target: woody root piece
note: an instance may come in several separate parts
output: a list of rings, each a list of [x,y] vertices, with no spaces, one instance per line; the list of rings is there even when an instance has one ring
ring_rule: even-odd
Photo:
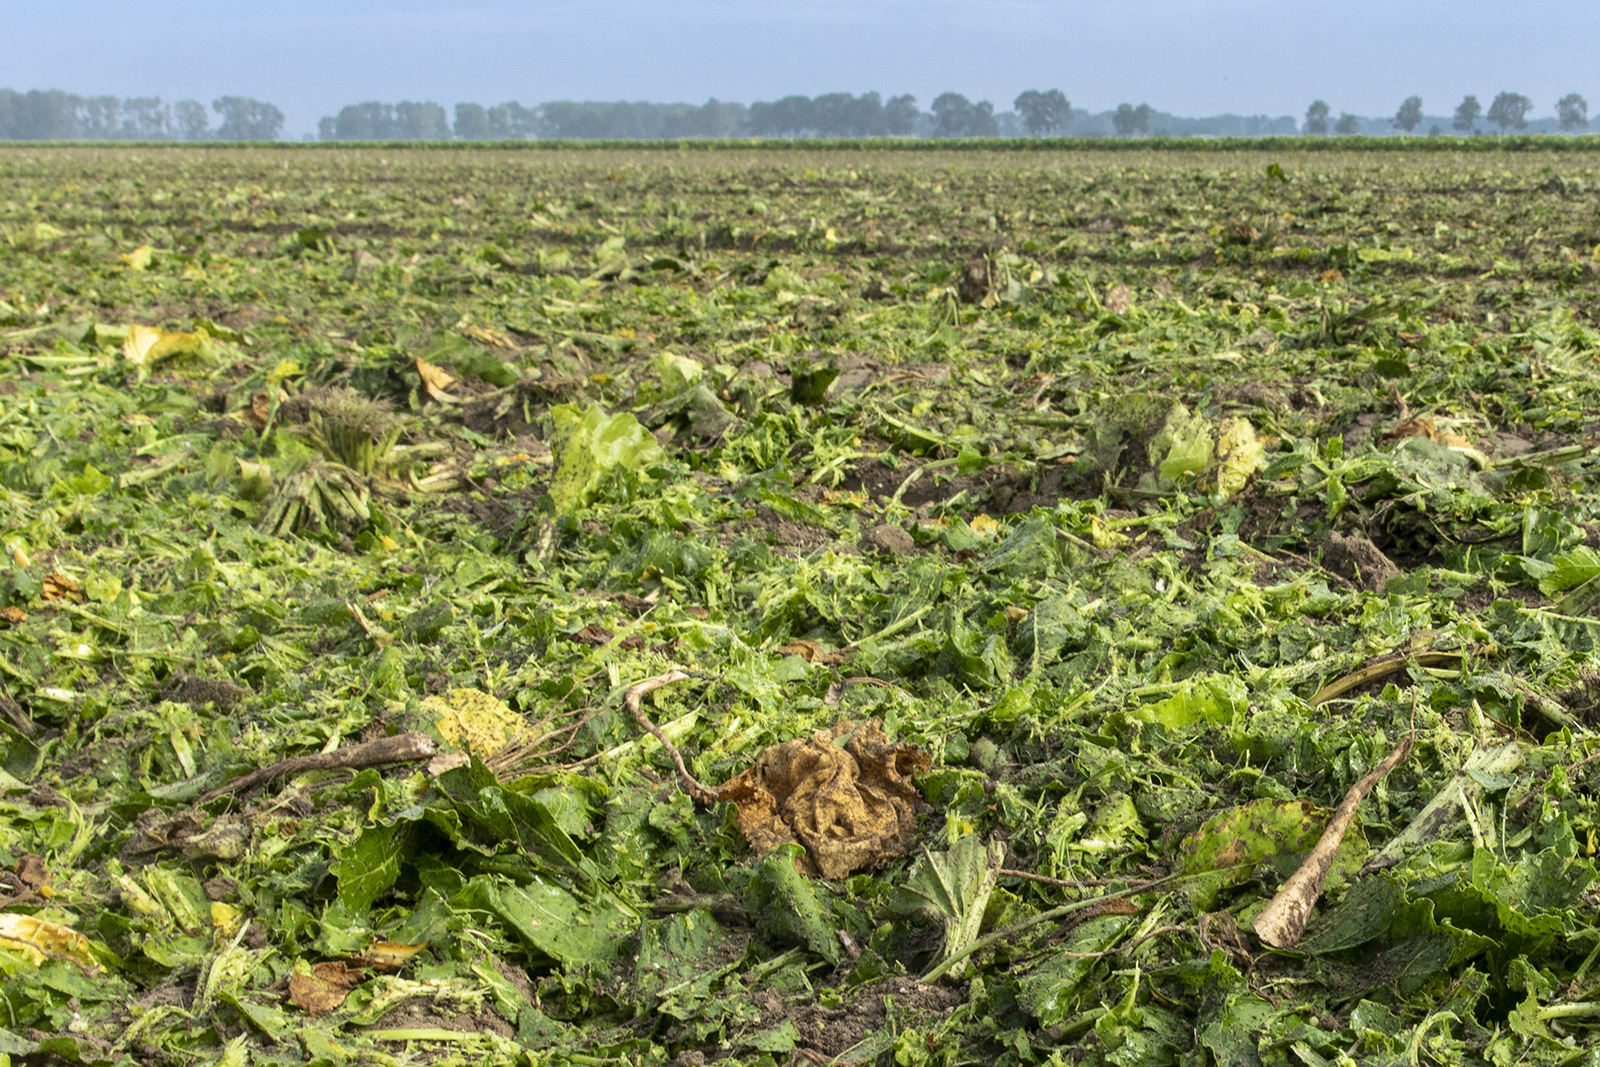
[[[411,732],[349,746],[333,751],[289,758],[247,774],[209,792],[199,799],[202,804],[228,794],[240,793],[278,778],[315,770],[358,769],[431,757],[437,750],[436,742],[424,734]]]
[[[1378,782],[1409,755],[1415,740],[1408,736],[1378,765],[1351,787],[1335,812],[1311,853],[1256,918],[1253,925],[1256,933],[1266,944],[1283,949],[1293,948],[1301,939],[1336,853],[1363,799]]]

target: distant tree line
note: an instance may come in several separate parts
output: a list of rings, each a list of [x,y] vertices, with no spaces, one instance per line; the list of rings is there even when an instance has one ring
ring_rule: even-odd
[[[281,136],[285,118],[278,107],[244,96],[223,96],[213,102],[211,108],[220,121],[212,127],[211,114],[199,100],[181,100],[168,105],[158,97],[86,97],[55,90],[21,92],[0,88],[0,140],[216,140],[233,141],[276,140]]]
[[[1456,106],[1450,119],[1451,128],[1459,135],[1472,136],[1486,132],[1478,127],[1484,119],[1503,135],[1529,129],[1529,114],[1534,110],[1534,102],[1524,94],[1502,91],[1495,96],[1486,112],[1476,96],[1469,94]],[[1588,128],[1588,104],[1581,94],[1574,92],[1566,95],[1556,102],[1556,125],[1563,133],[1575,133]],[[1387,125],[1390,129],[1408,135],[1416,133],[1427,121],[1420,96],[1412,96],[1405,99]],[[1307,108],[1303,132],[1306,136],[1325,136],[1329,134],[1330,106],[1319,98]],[[1343,112],[1331,130],[1336,137],[1383,132],[1369,128],[1375,121]],[[1436,121],[1427,132],[1431,136],[1442,136],[1443,126]]]
[[[705,104],[557,100],[536,105],[457,103],[451,111],[433,101],[369,102],[349,105],[319,121],[316,138],[326,141],[419,140],[780,138],[925,137],[958,138],[1027,136],[1220,137],[1385,135],[1389,133],[1442,135],[1445,126],[1466,137],[1483,133],[1482,122],[1504,134],[1522,131],[1575,133],[1589,128],[1587,101],[1574,91],[1556,102],[1554,119],[1530,119],[1535,104],[1526,95],[1502,91],[1485,110],[1475,96],[1467,95],[1449,116],[1427,116],[1420,96],[1407,97],[1392,118],[1369,118],[1342,111],[1336,119],[1326,100],[1313,101],[1303,118],[1226,115],[1190,119],[1128,102],[1098,114],[1075,108],[1059,89],[1027,90],[1015,98],[1010,111],[998,112],[989,100],[973,101],[955,91],[938,95],[925,113],[912,95],[829,93],[814,97],[796,95],[747,105],[710,99]],[[20,92],[0,88],[0,140],[115,140],[238,141],[280,139],[286,117],[272,104],[242,96],[222,96],[207,107],[195,99],[166,103],[158,97],[85,97],[56,90]]]

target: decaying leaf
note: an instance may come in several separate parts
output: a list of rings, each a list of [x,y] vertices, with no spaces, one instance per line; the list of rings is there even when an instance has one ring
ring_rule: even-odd
[[[515,351],[520,346],[504,332],[470,323],[461,326],[462,332],[476,339],[492,346]]]
[[[31,890],[47,895],[53,879],[43,858],[37,854],[27,853],[19,858],[14,868],[14,872],[21,883]]]
[[[776,651],[782,654],[800,656],[805,662],[831,666],[847,662],[849,658],[848,652],[828,652],[816,643],[808,640],[796,639],[778,647]]]
[[[787,842],[799,841],[816,872],[829,879],[840,879],[855,871],[876,866],[907,851],[916,830],[916,815],[924,807],[911,778],[930,769],[930,755],[914,745],[890,742],[877,719],[858,724],[842,719],[832,729],[774,746],[759,754],[754,765],[715,791],[717,799],[736,803],[738,825],[754,851],[762,855]]]
[[[203,333],[171,332],[152,327],[136,324],[128,327],[126,340],[122,344],[122,354],[129,363],[141,368],[149,368],[165,360],[184,355],[203,355],[210,351],[210,338]]]
[[[448,387],[457,380],[438,366],[420,357],[416,357],[415,365],[427,396],[440,403],[453,404],[459,403],[461,399],[448,392]]]
[[[22,914],[0,913],[0,947],[21,953],[36,964],[42,963],[48,958],[65,958],[92,970],[100,970],[88,938],[68,927]]]
[[[75,580],[59,572],[54,572],[44,577],[40,594],[41,600],[50,601],[66,599],[75,602],[82,602],[84,598],[79,585]]]
[[[423,708],[433,716],[435,727],[446,744],[486,757],[494,754],[518,738],[526,728],[525,720],[509,708],[503,701],[474,688],[462,688],[437,696],[428,697],[423,702]]]
[[[289,1001],[313,1016],[327,1014],[343,1004],[349,992],[361,979],[362,970],[350,967],[342,961],[326,961],[316,964],[309,972],[297,970],[289,978]]]

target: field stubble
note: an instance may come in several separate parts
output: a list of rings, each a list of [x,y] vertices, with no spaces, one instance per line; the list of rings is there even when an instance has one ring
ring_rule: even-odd
[[[1592,1063],[1598,741],[1600,155],[1475,152],[512,150],[66,148],[0,149],[0,525],[7,557],[0,581],[1,1055],[95,1063],[502,1062],[1032,1064]],[[1358,782],[1354,822],[1316,849],[1326,874],[1303,941],[1256,922]]]

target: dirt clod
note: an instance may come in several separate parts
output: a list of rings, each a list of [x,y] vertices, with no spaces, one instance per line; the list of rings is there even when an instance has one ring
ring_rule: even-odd
[[[910,534],[901,527],[890,524],[882,524],[868,529],[862,536],[862,546],[892,555],[902,556],[912,554],[915,550],[915,544]]]
[[[1346,537],[1334,531],[1324,546],[1322,562],[1326,568],[1362,588],[1375,592],[1381,592],[1388,581],[1401,575],[1400,569],[1369,539],[1363,536]]]

